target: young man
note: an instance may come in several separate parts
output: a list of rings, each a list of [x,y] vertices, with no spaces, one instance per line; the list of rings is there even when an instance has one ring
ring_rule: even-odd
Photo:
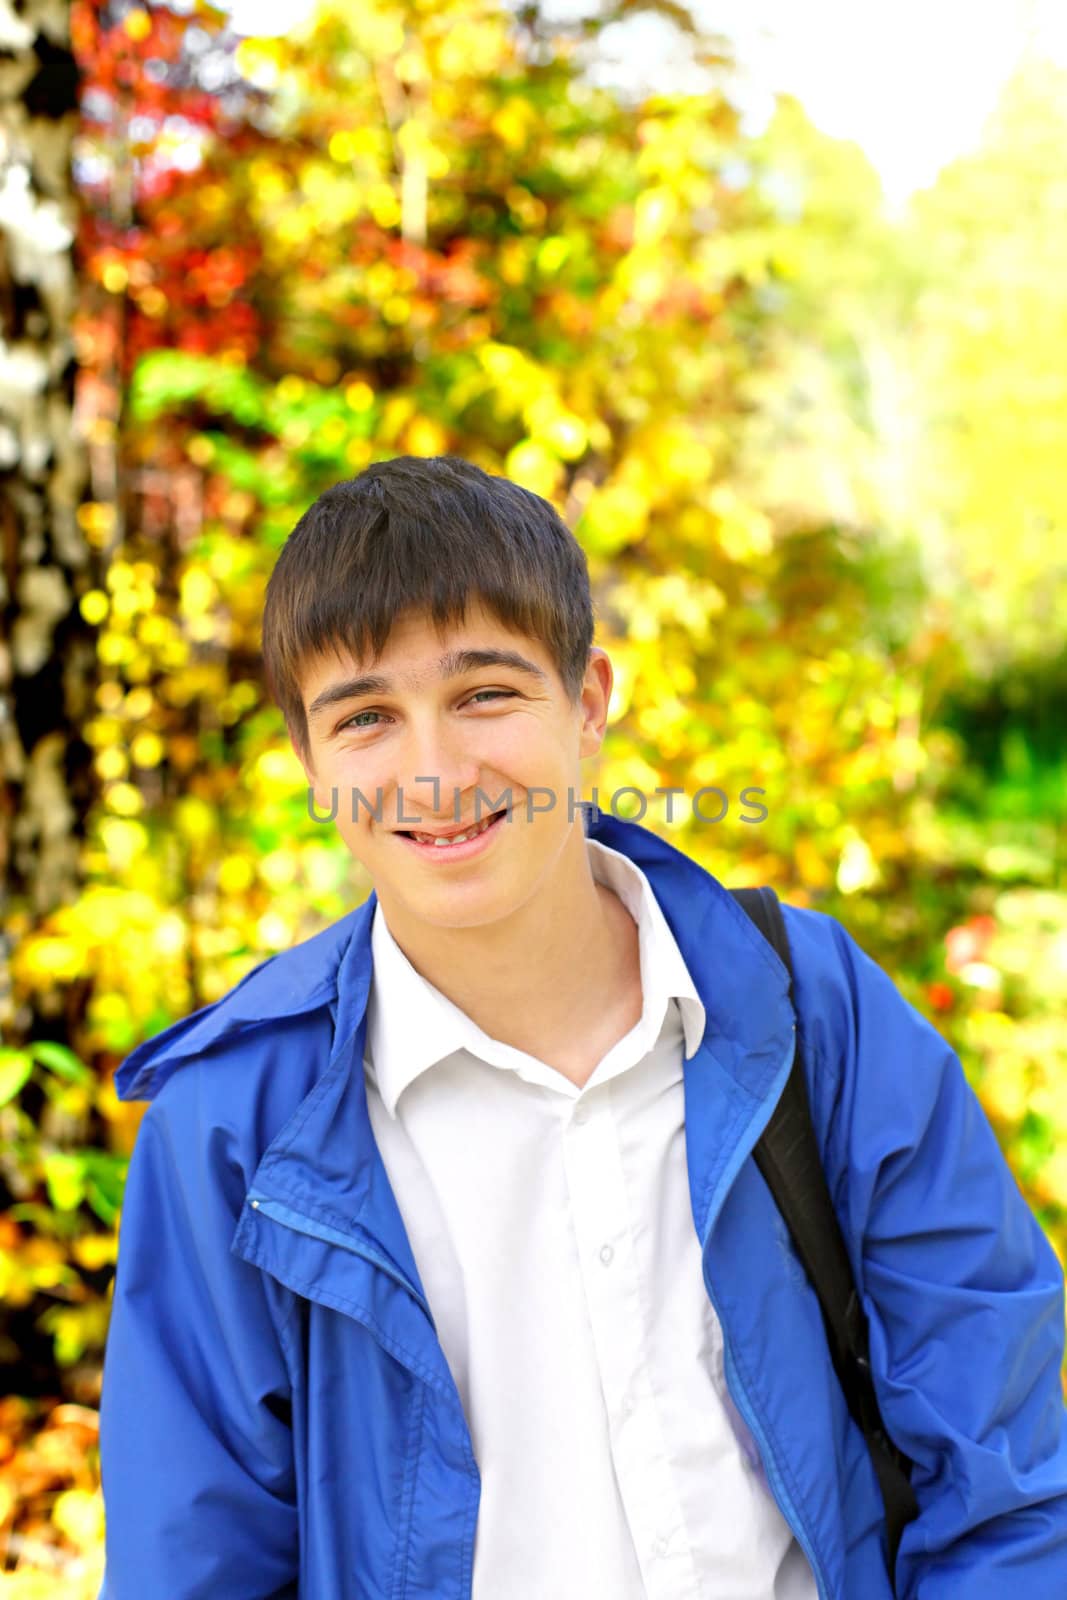
[[[610,660],[596,647],[586,565],[575,540],[546,501],[453,457],[382,463],[323,494],[296,526],[273,571],[264,618],[265,667],[316,800],[374,883],[367,901],[312,939],[263,963],[222,999],[138,1047],[117,1074],[121,1097],[150,1099],[129,1168],[104,1381],[100,1443],[108,1529],[104,1600],[889,1600],[883,1509],[873,1465],[833,1370],[819,1305],[751,1153],[784,1087],[800,1032],[817,1140],[869,1323],[875,1384],[886,1428],[910,1459],[919,1514],[904,1530],[894,1577],[901,1600],[1062,1600],[1067,1593],[1067,1416],[1063,1406],[1064,1282],[1057,1259],[1022,1198],[954,1053],[831,916],[786,905],[796,1009],[782,963],[718,880],[647,828],[581,810],[581,762],[602,744],[612,681]],[[498,820],[461,844],[440,842],[499,812]]]

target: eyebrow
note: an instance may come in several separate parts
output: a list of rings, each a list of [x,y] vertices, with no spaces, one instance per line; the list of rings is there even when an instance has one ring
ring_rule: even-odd
[[[507,667],[530,676],[546,686],[549,682],[547,674],[538,666],[516,651],[505,649],[465,649],[446,652],[438,661],[438,679],[447,680],[480,668],[495,666]],[[381,674],[364,674],[336,681],[329,685],[317,695],[308,710],[308,721],[317,720],[320,714],[337,704],[371,694],[386,694],[394,691],[396,680]],[[403,680],[414,688],[419,680],[409,677]]]

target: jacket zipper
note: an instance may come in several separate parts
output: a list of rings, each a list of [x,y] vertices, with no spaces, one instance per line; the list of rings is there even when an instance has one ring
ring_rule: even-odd
[[[302,1213],[256,1189],[249,1189],[247,1196],[248,1203],[260,1213],[296,1231],[339,1246],[366,1260],[383,1271],[407,1291],[425,1312],[432,1326],[436,1329],[427,1301],[404,1274],[381,1253],[366,1243],[357,1242],[349,1235],[308,1217]]]

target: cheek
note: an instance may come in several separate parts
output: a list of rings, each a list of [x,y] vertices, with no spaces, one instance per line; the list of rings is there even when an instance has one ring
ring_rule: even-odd
[[[370,858],[382,837],[381,829],[388,825],[388,810],[383,806],[383,823],[374,825],[365,806],[360,806],[353,821],[351,798],[343,801],[339,795],[339,806],[335,827],[349,852],[355,859],[364,862]]]
[[[337,786],[340,808],[350,820],[355,807],[357,823],[348,825],[361,829],[365,826],[370,813],[369,808],[377,808],[381,800],[383,818],[389,813],[386,797],[394,781],[390,761],[381,751],[349,751],[340,751],[333,764],[332,782]]]
[[[533,782],[537,772],[548,766],[558,766],[562,764],[564,753],[554,732],[535,719],[515,718],[494,730],[486,730],[486,737],[480,741],[475,751],[486,767],[507,765],[516,775],[527,769]]]

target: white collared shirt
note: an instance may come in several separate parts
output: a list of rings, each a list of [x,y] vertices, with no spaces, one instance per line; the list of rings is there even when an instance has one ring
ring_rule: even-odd
[[[622,854],[587,838],[593,876],[616,892],[638,925],[644,1011],[633,1029],[607,1051],[582,1089],[532,1055],[492,1039],[412,967],[388,930],[379,904],[374,913],[365,1074],[370,1119],[466,1417],[481,1478],[471,1600],[817,1600],[814,1575],[771,1493],[755,1445],[725,1386],[721,1329],[703,1281],[701,1251],[691,1209],[685,1147],[683,1066],[703,1037],[706,1013],[645,874]]]

